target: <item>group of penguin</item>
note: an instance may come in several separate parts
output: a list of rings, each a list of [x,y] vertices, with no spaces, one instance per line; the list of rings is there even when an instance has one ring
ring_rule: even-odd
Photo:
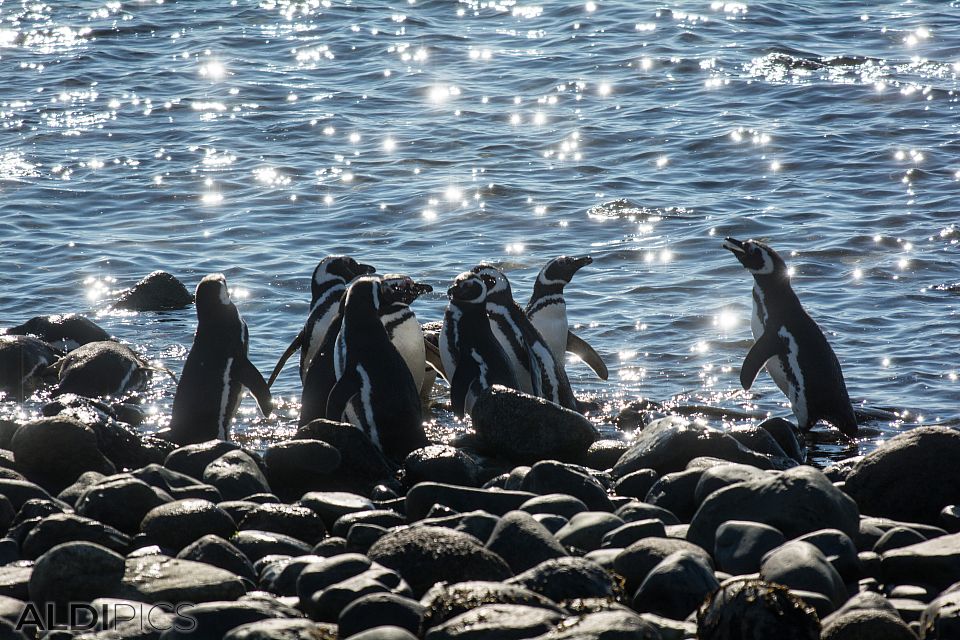
[[[459,417],[469,413],[477,397],[492,385],[503,385],[545,399],[572,411],[579,408],[564,367],[566,351],[574,352],[605,381],[609,372],[597,352],[569,330],[563,289],[579,269],[592,263],[591,257],[558,257],[548,262],[538,274],[529,303],[523,308],[514,300],[508,277],[494,265],[482,263],[456,277],[447,292],[449,302],[437,333],[435,323],[420,324],[409,304],[433,288],[400,274],[376,275],[373,267],[338,254],[322,259],[312,274],[310,312],[303,326],[266,381],[248,358],[248,329],[230,298],[223,274],[203,277],[196,290],[197,331],[175,393],[168,439],[183,444],[226,438],[244,387],[251,391],[265,416],[272,411],[270,388],[288,359],[299,349],[302,387],[300,425],[317,418],[348,422],[363,430],[388,457],[398,459],[428,443],[423,428],[423,404],[438,373],[449,383],[452,409]],[[824,419],[849,437],[857,434],[857,424],[838,360],[819,327],[804,310],[792,288],[785,263],[773,249],[760,241],[729,238],[723,244],[754,277],[752,328],[755,340],[741,368],[740,381],[747,390],[764,366],[790,402],[801,430]]]

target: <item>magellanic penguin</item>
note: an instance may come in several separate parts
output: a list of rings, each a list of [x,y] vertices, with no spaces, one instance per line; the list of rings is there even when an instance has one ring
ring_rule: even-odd
[[[540,271],[535,282],[531,297],[525,309],[526,316],[548,344],[555,359],[562,364],[568,351],[578,356],[603,380],[607,380],[609,375],[607,367],[600,356],[589,344],[569,330],[564,289],[578,270],[594,261],[590,256],[577,257],[561,256],[549,261]]]
[[[356,277],[373,273],[375,268],[369,265],[359,263],[349,256],[334,255],[323,258],[314,269],[311,280],[311,304],[309,314],[304,326],[282,355],[268,379],[268,386],[272,386],[289,357],[299,349],[300,353],[300,374],[301,382],[305,381],[307,370],[311,361],[320,348],[331,325],[338,312],[340,300],[346,289],[346,285]]]
[[[518,382],[518,390],[541,397],[572,410],[577,410],[576,400],[563,367],[553,356],[550,348],[513,298],[510,284],[501,270],[489,264],[481,264],[470,270],[480,276],[487,288],[486,309],[489,322],[494,335],[502,346]]]
[[[326,409],[328,417],[349,422],[364,431],[389,458],[401,461],[409,452],[428,444],[423,428],[419,394],[408,366],[391,342],[380,317],[384,283],[376,277],[365,276],[352,281],[345,294],[340,328],[334,347],[334,367],[337,380],[328,397]]]
[[[445,312],[440,337],[440,353],[445,374],[450,382],[452,410],[459,417],[470,412],[476,398],[480,393],[494,384],[517,388],[518,384],[512,367],[499,342],[493,334],[486,312],[487,288],[482,278],[471,272],[459,274],[448,291],[449,303]]]
[[[775,383],[787,397],[801,429],[807,430],[822,418],[848,436],[857,435],[858,427],[838,360],[822,331],[806,312],[792,289],[787,268],[782,258],[766,244],[753,240],[741,241],[727,237],[722,246],[731,252],[754,277],[752,329],[755,340],[741,368],[740,379],[743,389],[749,389],[764,364]]]
[[[69,351],[90,342],[112,340],[111,336],[97,324],[83,316],[75,314],[64,314],[60,315],[38,316],[31,318],[20,325],[7,329],[5,333],[11,335],[33,335],[47,343],[55,349],[62,351]]]
[[[152,366],[138,354],[128,347],[112,340],[89,342],[78,347],[50,367],[58,379],[58,383],[53,392],[54,396],[70,393],[87,397],[120,396],[143,388],[149,380],[154,371],[167,371]]]
[[[261,374],[248,359],[249,336],[247,326],[229,296],[225,278],[221,273],[203,277],[196,290],[197,330],[174,396],[170,431],[166,438],[181,445],[228,438],[230,424],[239,405],[243,386],[252,392],[263,415],[269,415],[272,410],[271,393]]]
[[[7,398],[21,402],[32,394],[41,384],[45,371],[63,354],[45,342],[32,336],[22,335],[0,335],[0,394],[7,394]]]

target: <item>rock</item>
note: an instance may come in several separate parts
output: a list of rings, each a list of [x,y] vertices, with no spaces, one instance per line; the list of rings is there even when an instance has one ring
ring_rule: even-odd
[[[484,511],[477,510],[472,512],[460,513],[445,517],[424,519],[415,524],[415,526],[425,525],[446,527],[472,535],[482,543],[486,543],[490,538],[495,528],[501,519]]]
[[[178,551],[201,537],[210,534],[225,538],[232,536],[236,530],[236,525],[231,517],[222,509],[207,500],[188,499],[175,501],[155,507],[142,519],[141,528],[148,540],[163,547]]]
[[[530,515],[523,511],[510,511],[500,519],[486,543],[486,548],[500,556],[509,566],[514,573],[519,573],[535,566],[543,561],[566,556],[568,554],[554,536]]]
[[[722,524],[716,531],[714,557],[720,569],[732,575],[743,575],[757,572],[766,553],[782,545],[785,541],[784,535],[774,527],[760,523],[745,521],[730,520]]]
[[[860,579],[862,570],[856,547],[850,537],[842,532],[835,529],[823,529],[795,538],[799,541],[808,542],[818,548],[837,571],[846,583],[854,583]]]
[[[296,594],[301,602],[309,602],[313,595],[333,585],[366,572],[374,565],[366,556],[356,553],[345,553],[330,558],[325,562],[311,563],[302,568],[296,582]]]
[[[72,483],[85,471],[96,471],[106,474],[115,473],[113,465],[104,457],[97,447],[96,435],[93,430],[75,419],[64,417],[39,418],[23,425],[15,433],[11,445],[17,464],[28,477],[35,478],[59,491]]]
[[[240,529],[251,529],[285,534],[312,545],[320,541],[326,533],[326,529],[322,519],[313,511],[306,507],[276,503],[261,505],[253,511],[247,514],[240,522]]]
[[[499,582],[475,581],[469,581],[450,584],[442,582],[435,585],[420,599],[424,607],[422,629],[429,629],[440,625],[450,619],[468,611],[488,604],[509,604],[530,606],[548,610],[560,614],[562,609],[552,601],[537,593],[517,585],[510,585]]]
[[[347,552],[346,549],[346,542],[345,538],[333,536],[329,536],[318,543],[311,551],[312,554],[327,558]]]
[[[705,471],[701,469],[691,469],[689,470],[665,474],[653,485],[645,499],[647,503],[664,508],[675,514],[683,522],[689,522],[696,510],[698,505],[695,496],[695,492]]]
[[[500,385],[494,385],[478,397],[471,411],[473,426],[482,446],[497,452],[499,456],[516,463],[531,463],[546,459],[566,461],[574,461],[582,458],[590,446],[598,437],[596,430],[584,416],[549,402]]]
[[[418,527],[391,531],[380,539],[370,549],[367,555],[370,559],[396,571],[409,583],[416,597],[420,597],[430,586],[442,580],[503,580],[511,575],[510,569],[500,557],[480,545],[472,536],[438,527]]]
[[[532,514],[555,514],[568,519],[581,512],[587,511],[588,507],[584,502],[570,495],[559,493],[550,493],[531,498],[519,506],[519,510]]]
[[[392,592],[399,595],[410,595],[409,587],[396,573],[376,564],[369,569],[358,575],[339,582],[311,595],[309,602],[300,604],[312,619],[324,622],[336,621],[340,613],[352,603],[365,596]]]
[[[942,589],[954,583],[960,575],[960,534],[950,534],[890,551],[881,555],[881,571],[884,582],[898,584],[911,584],[930,585]]]
[[[350,424],[318,419],[303,426],[297,431],[296,438],[321,440],[335,447],[341,455],[341,462],[337,472],[331,476],[327,490],[333,490],[368,493],[376,484],[393,477],[394,468],[364,432]]]
[[[12,400],[16,402],[22,402],[32,394],[42,383],[42,373],[57,360],[58,354],[50,345],[32,336],[20,336],[0,335],[0,394],[6,394],[5,400]]]
[[[424,606],[415,600],[390,593],[378,593],[360,597],[343,609],[338,618],[339,634],[345,637],[374,627],[386,624],[406,629],[414,634],[418,633],[424,613]]]
[[[467,511],[482,510],[497,515],[503,515],[509,511],[517,509],[536,494],[523,491],[493,491],[429,482],[422,482],[411,488],[406,495],[406,512],[408,520],[412,522],[424,518],[434,504],[441,504],[457,511]]]
[[[658,519],[666,526],[676,525],[680,523],[679,519],[670,511],[661,507],[638,501],[631,501],[615,510],[615,515],[622,518],[625,522],[630,522],[651,519]]]
[[[149,380],[153,371],[148,362],[128,347],[112,340],[105,340],[87,343],[68,353],[57,365],[59,381],[54,391],[54,396],[69,393],[91,398],[109,396],[120,397],[130,392],[142,389]]]
[[[310,620],[296,619],[270,619],[237,626],[223,636],[223,640],[337,640],[337,629],[335,625],[316,623]]]
[[[153,464],[162,462],[175,445],[162,439],[151,436],[142,436],[132,427],[112,418],[87,423],[95,432],[97,439],[97,446],[102,453],[117,469],[138,468],[148,464]]]
[[[623,520],[610,513],[589,511],[575,514],[565,526],[555,533],[556,538],[562,545],[586,551],[592,551],[600,548],[604,536],[609,532],[625,524]]]
[[[887,530],[874,545],[872,550],[877,554],[881,554],[899,548],[925,542],[926,538],[913,529],[907,527],[899,526]]]
[[[588,509],[595,511],[613,511],[613,507],[603,486],[586,472],[579,469],[575,466],[551,460],[544,460],[533,465],[522,481],[521,489],[536,494],[544,495],[554,493],[566,494],[577,498],[587,505]]]
[[[602,439],[591,444],[586,453],[584,464],[592,469],[603,470],[612,468],[621,457],[630,447],[629,443],[623,440],[615,439]]]
[[[179,608],[173,626],[162,634],[161,640],[179,640],[183,638],[221,638],[230,631],[242,625],[282,617],[282,613],[273,608],[258,602],[246,601],[229,602],[221,601],[209,601],[204,603],[191,605]]]
[[[838,617],[844,614],[852,611],[867,610],[876,610],[892,614],[897,616],[897,610],[889,600],[882,595],[878,593],[870,591],[860,591],[852,596],[837,610],[822,620],[823,625],[825,626]]]
[[[144,517],[151,509],[171,501],[170,496],[155,489],[146,483],[126,475],[118,475],[109,477],[86,489],[76,502],[75,508],[78,515],[94,519],[117,529],[129,535],[134,535],[140,531],[140,524]]]
[[[633,598],[633,608],[640,612],[648,612],[678,620],[684,619],[701,605],[706,597],[719,587],[710,565],[702,559],[702,554],[692,553],[688,551],[678,551],[669,555],[656,565],[646,576]]]
[[[960,457],[960,431],[947,427],[918,427],[889,440],[858,462],[848,476],[844,489],[858,504],[862,512],[875,516],[881,516],[899,520],[936,524],[940,523],[939,513],[945,506],[955,503],[960,492],[960,467],[955,463]]]
[[[282,534],[270,532],[253,530],[240,530],[229,539],[245,556],[255,563],[259,560],[269,555],[282,555],[297,556],[310,554],[311,546],[295,538]]]
[[[556,602],[580,598],[612,598],[618,593],[612,577],[597,563],[581,558],[568,557],[545,561],[526,571],[508,580],[507,584],[521,586]]]
[[[702,640],[768,640],[772,638],[779,640],[820,640],[820,625],[814,609],[792,594],[784,587],[753,579],[737,579],[725,583],[699,608],[697,616],[697,639]]]
[[[810,543],[795,540],[786,543],[768,553],[761,564],[759,574],[761,579],[786,586],[791,589],[809,591],[821,594],[827,597],[835,609],[841,606],[846,600],[848,596],[843,580],[819,549]]]
[[[294,557],[280,556],[269,556],[261,559],[260,564],[258,586],[265,591],[280,596],[297,596],[297,582],[300,576],[306,568],[321,565],[327,561],[325,557],[313,554]]]
[[[12,564],[4,566],[0,566],[0,596],[18,599],[24,601],[29,600],[29,590],[28,585],[33,569],[32,563],[26,562],[16,562]]]
[[[632,544],[621,552],[614,561],[614,567],[617,573],[625,579],[628,593],[633,593],[642,583],[653,568],[666,558],[675,552],[683,551],[696,556],[712,567],[712,560],[705,550],[687,541],[671,538],[644,538]]]
[[[136,283],[133,287],[122,292],[113,306],[116,309],[135,311],[161,311],[181,309],[186,307],[193,303],[193,295],[189,293],[183,283],[174,276],[166,272],[158,270],[151,273]]]
[[[916,640],[916,636],[910,628],[898,615],[876,610],[854,610],[838,616],[831,615],[829,624],[825,622],[820,636],[822,640]]]
[[[295,499],[310,491],[324,488],[329,484],[330,474],[335,472],[340,465],[341,459],[339,451],[331,445],[320,440],[306,439],[293,439],[269,445],[264,457],[266,468],[266,476],[271,487],[288,498]]]
[[[464,640],[471,639],[508,640],[530,638],[550,631],[563,618],[560,614],[540,608],[509,604],[489,604],[461,614],[429,630],[425,636],[426,640]]]
[[[101,473],[93,471],[89,471],[80,475],[75,482],[64,489],[57,495],[57,499],[62,501],[72,507],[74,507],[82,494],[90,487],[105,479],[107,476]]]
[[[704,470],[696,487],[694,500],[698,506],[711,494],[727,486],[741,482],[756,480],[769,477],[765,472],[748,465],[730,463],[717,466]]]
[[[208,534],[197,539],[182,549],[177,555],[178,559],[200,562],[228,571],[238,576],[256,581],[256,574],[251,563],[241,551],[222,537],[212,534]]]
[[[35,483],[25,480],[21,480],[0,478],[0,494],[8,499],[14,511],[18,511],[26,501],[33,499],[37,499],[52,500],[51,494]]]
[[[617,480],[614,486],[614,492],[619,496],[634,498],[642,501],[659,478],[659,474],[652,469],[641,469],[636,471],[629,473]]]
[[[351,552],[364,553],[389,530],[387,528],[372,524],[364,523],[358,523],[350,527],[346,537],[346,549]]]
[[[476,462],[461,450],[447,445],[431,445],[413,451],[406,457],[403,463],[405,482],[409,485],[427,481],[463,486],[473,487],[478,486],[479,468]]]
[[[942,526],[951,533],[955,533],[960,532],[960,505],[953,504],[943,507],[940,513],[940,525]]]
[[[344,640],[417,640],[417,636],[404,629],[389,625],[376,627],[351,636]]]
[[[389,509],[377,509],[370,511],[363,511],[346,514],[338,519],[334,524],[332,528],[333,535],[338,536],[345,537],[353,525],[360,523],[373,524],[387,528],[399,526],[406,524],[406,519],[398,513]]]
[[[203,480],[217,488],[226,500],[239,500],[255,493],[270,492],[270,488],[265,477],[253,459],[242,451],[230,451],[208,464],[203,473]]]
[[[782,418],[769,418],[760,423],[758,426],[768,432],[774,439],[787,456],[801,464],[805,463],[806,457],[801,437],[798,432],[797,427],[789,421]]]
[[[126,553],[131,543],[130,537],[113,528],[91,519],[66,513],[52,515],[44,518],[28,533],[21,546],[24,557],[35,559],[54,547],[65,542],[82,541],[98,544],[118,553]]]
[[[337,519],[344,515],[361,511],[368,511],[376,509],[374,503],[369,499],[360,495],[346,492],[310,492],[302,496],[297,504],[309,508],[319,515],[328,529],[332,528]]]
[[[238,444],[221,440],[211,440],[206,442],[182,446],[168,454],[163,464],[164,467],[193,478],[198,481],[202,481],[205,469],[212,462],[221,456],[232,451],[241,450]]]
[[[221,501],[222,497],[219,491],[211,485],[200,482],[191,476],[154,463],[131,471],[130,475],[145,482],[150,485],[165,492],[175,499],[186,499],[190,498],[203,499],[216,503]]]
[[[243,581],[232,573],[198,562],[176,559],[160,555],[128,558],[125,563],[125,571],[118,596],[147,603],[170,602],[207,602],[221,600],[235,600],[245,593]]]
[[[68,542],[54,547],[45,553],[37,560],[29,581],[30,600],[35,603],[55,603],[60,610],[71,602],[88,602],[98,597],[112,595],[118,588],[124,575],[124,558],[105,547],[87,542]]]
[[[952,589],[942,594],[931,602],[922,614],[919,625],[921,630],[921,637],[925,640],[951,640],[960,637],[960,589]]]
[[[657,628],[637,613],[627,610],[610,610],[589,613],[576,617],[568,617],[554,630],[537,638],[541,640],[615,640],[619,639],[644,640],[659,640],[667,638],[660,633]]]
[[[853,537],[859,531],[859,518],[856,504],[846,495],[831,484],[821,472],[811,467],[800,466],[766,478],[731,485],[708,496],[691,521],[687,539],[706,549],[713,549],[716,528],[727,520],[746,520],[768,524],[780,530],[788,538],[827,528],[836,528]]]
[[[787,458],[789,457],[770,432],[758,425],[750,425],[748,426],[738,426],[727,430],[728,434],[744,446],[753,451],[776,458]]]
[[[36,316],[19,325],[7,329],[7,335],[33,335],[57,348],[61,348],[63,342],[67,341],[81,345],[95,341],[110,340],[109,334],[95,323],[84,316],[73,314],[63,314],[59,315]]]
[[[665,537],[666,533],[663,523],[656,519],[647,519],[626,523],[606,533],[601,540],[601,548],[610,548],[623,549],[641,539],[652,537]]]
[[[770,459],[748,449],[724,432],[676,417],[668,417],[656,420],[638,433],[631,448],[624,454],[613,468],[612,473],[615,478],[620,478],[632,472],[646,468],[652,469],[661,475],[684,470],[690,460],[700,456],[715,456],[731,462],[743,463],[763,469],[770,469],[774,466]]]
[[[177,616],[171,612],[172,607],[155,606],[147,603],[124,599],[107,597],[94,599],[90,604],[96,612],[96,629],[103,629],[100,633],[82,634],[86,638],[141,638],[159,638],[163,631],[171,627]]]

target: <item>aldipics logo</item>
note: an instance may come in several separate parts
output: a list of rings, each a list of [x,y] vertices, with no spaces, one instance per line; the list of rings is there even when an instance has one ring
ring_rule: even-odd
[[[107,601],[97,606],[84,602],[60,604],[27,602],[14,624],[15,630],[35,629],[40,631],[63,630],[77,631],[110,630],[120,627],[138,626],[143,632],[162,632],[172,628],[180,631],[189,632],[195,630],[197,625],[196,619],[182,611],[195,603],[160,603],[150,604],[127,601]]]

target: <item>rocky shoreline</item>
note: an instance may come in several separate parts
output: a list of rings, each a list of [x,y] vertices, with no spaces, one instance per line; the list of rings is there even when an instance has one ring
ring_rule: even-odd
[[[893,438],[871,453],[821,470],[802,464],[802,447],[789,423],[776,419],[728,432],[676,416],[640,418],[632,442],[602,440],[580,414],[496,386],[476,403],[473,436],[416,450],[396,469],[359,429],[318,419],[260,455],[223,440],[181,447],[139,435],[120,406],[66,396],[45,407],[43,419],[0,423],[0,633],[5,638],[173,638],[540,639],[899,638],[960,638],[960,432],[942,427],[922,427]]]

